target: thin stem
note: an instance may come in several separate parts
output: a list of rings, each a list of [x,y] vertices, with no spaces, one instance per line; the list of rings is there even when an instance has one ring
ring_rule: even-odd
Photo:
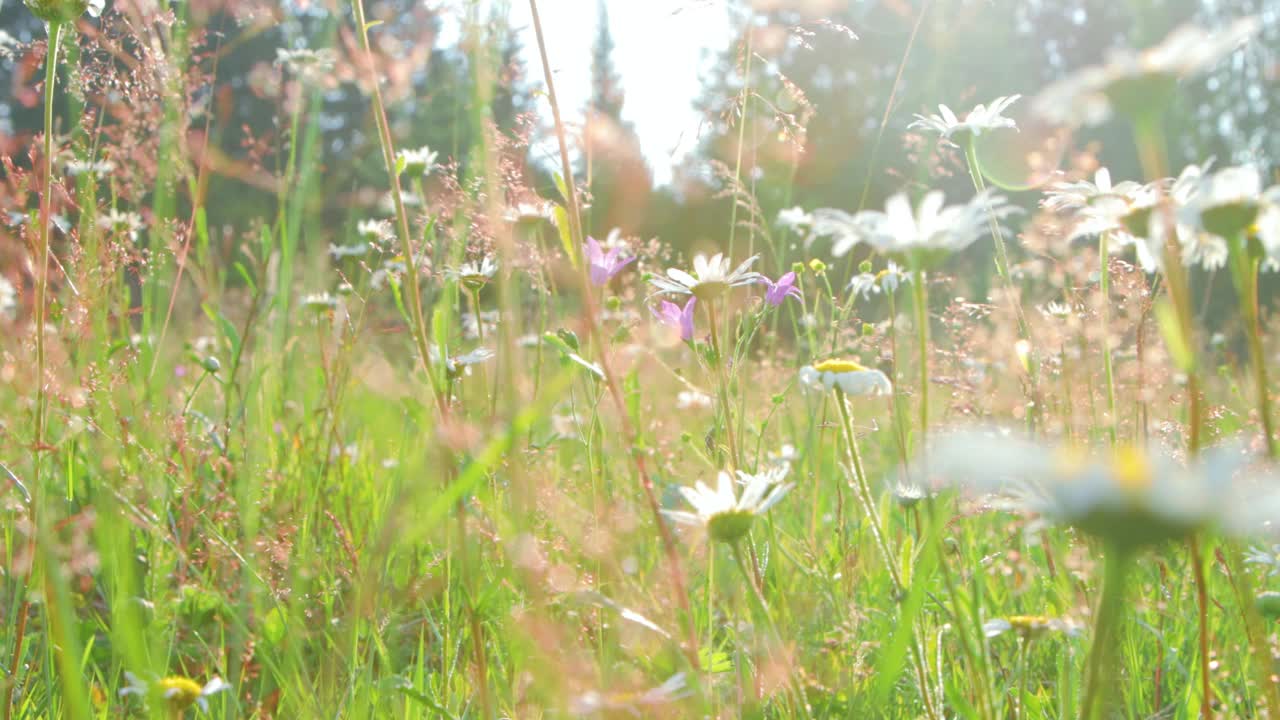
[[[1096,617],[1093,645],[1090,650],[1086,668],[1086,683],[1084,700],[1081,712],[1081,720],[1095,720],[1106,716],[1110,700],[1110,690],[1115,684],[1111,672],[1114,666],[1119,628],[1122,618],[1125,591],[1124,582],[1131,556],[1129,551],[1112,545],[1106,549],[1103,589]]]
[[[382,97],[379,78],[375,74],[374,60],[368,37],[368,28],[362,0],[351,0],[358,35],[368,71],[373,110],[385,167],[389,178],[397,222],[397,232],[406,264],[410,298],[408,303],[413,324],[413,333],[419,356],[427,375],[438,408],[442,416],[448,416],[448,400],[441,387],[431,359],[429,338],[420,291],[418,260],[414,253],[409,221],[407,211],[404,205],[399,175],[396,170],[395,151]]]
[[[896,594],[901,597],[905,589],[897,567],[897,560],[888,546],[885,534],[880,526],[879,516],[864,474],[850,415],[847,406],[846,398],[843,391],[837,388],[835,392],[836,403],[840,412],[849,462],[852,467],[860,502],[867,517],[873,536],[893,583]]]
[[[1017,704],[1015,714],[1015,720],[1020,720],[1026,716],[1026,702],[1029,668],[1029,652],[1031,644],[1030,638],[1022,638],[1020,642],[1019,665],[1019,682]]]
[[[749,596],[752,600],[753,608],[763,622],[772,643],[780,650],[783,646],[783,641],[770,613],[761,589],[757,587],[753,581],[751,572],[741,550],[741,540],[730,543],[735,561],[745,584],[749,587]],[[804,693],[797,680],[794,673],[788,670],[787,674],[791,691],[794,693],[800,709],[808,715]]]
[[[1107,422],[1110,438],[1110,442],[1113,447],[1117,444],[1117,428],[1118,418],[1109,322],[1110,314],[1110,301],[1109,242],[1109,233],[1105,232],[1099,235],[1100,277],[1100,288],[1102,296],[1102,304],[1100,315],[1103,359],[1107,393],[1109,417]]]
[[[1259,260],[1251,256],[1248,250],[1247,242],[1243,234],[1231,240],[1230,251],[1233,278],[1237,291],[1245,325],[1251,362],[1254,371],[1259,415],[1263,426],[1267,456],[1273,460],[1276,456],[1275,436],[1270,404],[1267,360],[1264,354],[1258,294],[1258,282]]]
[[[718,318],[716,311],[717,301],[713,300],[706,303],[709,321],[712,346],[717,372],[718,392],[724,416],[724,429],[730,453],[730,462],[734,468],[741,467],[741,459],[736,442],[732,417],[732,410],[729,398],[728,380],[726,372],[726,360],[723,354],[723,348],[719,339]]]
[[[660,537],[672,582],[671,591],[684,616],[683,622],[687,639],[686,658],[695,671],[699,668],[696,628],[681,564],[674,537],[662,516],[654,484],[647,468],[644,454],[637,449],[637,435],[633,427],[610,360],[606,341],[599,326],[597,309],[586,262],[578,262],[579,278],[588,330],[599,350],[599,363],[604,375],[604,383],[617,410],[623,437],[627,443],[645,497]],[[530,12],[560,153],[564,183],[567,193],[569,228],[573,247],[581,248],[584,242],[576,189],[565,130],[561,116],[536,0],[529,0]]]
[[[40,260],[37,277],[36,326],[36,369],[37,399],[35,411],[35,441],[33,447],[33,475],[36,498],[30,504],[30,519],[33,529],[29,543],[29,552],[34,556],[38,509],[43,501],[42,462],[45,445],[45,430],[47,398],[45,383],[45,365],[46,361],[45,332],[52,204],[53,112],[59,48],[63,26],[62,22],[50,22],[48,26],[44,108],[44,146],[43,189],[40,208]],[[13,697],[21,664],[26,626],[31,606],[27,591],[22,590],[23,600],[19,607],[9,672],[4,695],[4,720],[11,720],[13,707]],[[21,587],[25,588],[31,577],[34,561],[23,574]]]
[[[1201,720],[1211,720],[1213,716],[1209,648],[1208,611],[1208,598],[1202,551],[1196,536],[1192,535],[1188,541],[1188,549],[1191,559],[1197,595],[1199,641],[1199,661],[1201,677]]]
[[[919,391],[920,395],[919,414],[919,426],[920,441],[917,446],[923,451],[927,436],[929,409],[929,358],[928,295],[926,284],[926,273],[917,262],[914,272],[913,290],[915,302],[916,325],[919,355]]]

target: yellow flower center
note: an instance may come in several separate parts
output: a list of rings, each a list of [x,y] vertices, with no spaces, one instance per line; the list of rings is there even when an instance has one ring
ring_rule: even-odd
[[[202,686],[191,679],[179,676],[171,676],[158,681],[158,685],[164,698],[177,708],[183,709],[191,706],[201,697]]]
[[[852,360],[836,359],[828,359],[815,364],[814,369],[820,372],[829,372],[837,374],[866,371],[866,367]]]
[[[1126,491],[1136,493],[1148,489],[1152,483],[1152,471],[1146,456],[1139,449],[1132,447],[1121,447],[1115,451],[1112,463],[1112,472],[1119,486]]]

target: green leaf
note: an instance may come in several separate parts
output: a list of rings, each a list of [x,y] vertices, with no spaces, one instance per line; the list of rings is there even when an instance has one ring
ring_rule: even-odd
[[[577,250],[574,245],[570,227],[568,214],[563,207],[557,205],[554,209],[556,221],[556,225],[562,244],[563,248],[575,269],[579,268],[579,260]]]

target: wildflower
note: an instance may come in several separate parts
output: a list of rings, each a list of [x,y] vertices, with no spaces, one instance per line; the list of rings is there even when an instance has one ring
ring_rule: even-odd
[[[1234,238],[1253,226],[1261,209],[1262,197],[1262,177],[1257,168],[1250,166],[1234,166],[1220,169],[1213,173],[1201,175],[1189,197],[1178,208],[1178,223],[1224,238]]]
[[[799,230],[810,226],[813,219],[811,215],[798,205],[794,207],[782,210],[778,213],[777,220],[777,224],[781,227],[795,230]]]
[[[111,208],[108,212],[98,218],[97,223],[99,228],[106,231],[116,233],[122,236],[126,236],[132,241],[136,239],[137,233],[144,227],[142,217],[136,212],[118,210],[117,208]]]
[[[429,174],[436,164],[437,153],[425,145],[416,149],[404,149],[397,152],[396,159],[397,165],[405,176],[414,179],[419,179]]]
[[[495,357],[495,353],[485,348],[479,348],[465,354],[457,356],[449,356],[433,346],[430,352],[433,362],[442,363],[448,378],[452,380],[471,374],[471,366],[486,362]]]
[[[74,158],[69,160],[65,163],[65,167],[68,174],[75,176],[86,174],[91,174],[100,178],[115,171],[115,163],[109,160],[93,161],[87,161]]]
[[[682,672],[676,674],[660,685],[641,693],[612,692],[604,693],[592,690],[574,698],[570,705],[570,713],[579,716],[593,716],[603,713],[625,713],[639,718],[646,713],[643,709],[668,704],[688,695],[686,675]]]
[[[336,55],[333,50],[326,48],[315,50],[305,48],[293,49],[277,48],[275,66],[283,67],[305,82],[318,82],[331,74],[336,64]]]
[[[791,443],[785,443],[776,451],[770,451],[768,454],[768,459],[771,464],[777,466],[784,466],[788,467],[799,459],[799,454],[796,448]]]
[[[606,285],[615,275],[636,259],[634,256],[624,259],[620,258],[624,248],[620,246],[613,247],[606,253],[601,247],[600,243],[592,237],[588,237],[584,245],[584,253],[589,269],[590,281],[597,286]]]
[[[520,202],[504,211],[504,219],[508,222],[519,224],[536,224],[544,221],[555,224],[555,206],[550,203],[538,201],[540,202]]]
[[[1058,319],[1065,319],[1071,316],[1073,311],[1070,305],[1054,301],[1050,301],[1040,308],[1041,312],[1048,317]]]
[[[853,294],[862,296],[863,300],[869,300],[871,295],[880,293],[881,289],[879,284],[877,275],[867,272],[863,272],[853,276],[848,283],[847,287]]]
[[[699,254],[694,259],[694,270],[693,275],[677,268],[667,269],[667,277],[651,277],[649,282],[658,288],[658,293],[667,293],[681,295],[692,295],[703,300],[713,300],[725,294],[732,288],[757,283],[763,278],[760,274],[747,269],[758,259],[758,255],[752,256],[731,271],[729,259],[718,253],[709,259],[705,255]]]
[[[958,135],[962,140],[979,136],[984,132],[1005,128],[1017,130],[1015,121],[1001,114],[1022,96],[1021,95],[997,97],[989,106],[978,104],[968,113],[963,121],[959,120],[953,111],[947,105],[939,105],[940,115],[915,115],[916,120],[909,125],[908,129],[920,129],[938,133],[944,141],[949,141],[952,135]]]
[[[11,320],[16,316],[17,308],[17,291],[10,281],[4,276],[0,274],[0,318]]]
[[[1077,636],[1081,631],[1080,626],[1068,620],[1040,615],[1014,615],[1003,618],[999,618],[988,621],[983,624],[983,630],[986,637],[993,638],[1012,630],[1017,632],[1024,640],[1031,640],[1052,632],[1059,632],[1069,636]]]
[[[788,296],[803,300],[800,289],[796,285],[796,272],[788,272],[780,277],[776,283],[763,276],[760,278],[768,287],[765,298],[770,305],[776,307],[781,305]]]
[[[302,301],[303,306],[318,312],[329,310],[336,308],[338,301],[336,297],[326,291],[321,293],[314,293],[303,296]]]
[[[358,237],[369,242],[378,242],[383,241],[392,237],[393,233],[392,227],[389,221],[376,219],[366,219],[358,222],[356,228]]]
[[[696,391],[687,390],[678,392],[676,405],[678,409],[688,409],[692,408],[707,409],[712,406],[712,399],[709,395]]]
[[[1002,196],[991,191],[982,191],[966,204],[946,206],[943,192],[934,190],[926,194],[914,211],[906,194],[901,192],[889,198],[883,211],[863,211],[853,215],[837,209],[825,208],[814,211],[814,235],[835,237],[832,252],[836,257],[842,256],[859,243],[867,244],[884,253],[910,253],[922,251],[954,251],[963,249],[989,232],[990,217],[998,221],[1017,211]]]
[[[732,544],[741,539],[749,530],[756,516],[763,514],[789,492],[793,485],[782,481],[785,476],[785,470],[781,472],[774,471],[753,475],[738,470],[737,475],[744,488],[740,497],[735,492],[733,479],[727,471],[718,473],[717,487],[713,490],[699,480],[694,487],[681,487],[680,492],[695,512],[663,510],[663,515],[680,524],[705,527],[713,539]]]
[[[904,508],[911,508],[932,494],[922,483],[903,473],[895,482],[891,488],[891,492],[895,501]]]
[[[989,492],[1012,494],[1014,507],[1039,513],[1046,522],[1067,524],[1128,549],[1181,538],[1212,525],[1236,535],[1265,530],[1274,518],[1280,495],[1266,489],[1268,479],[1234,477],[1246,458],[1239,453],[1220,447],[1207,452],[1186,466],[1162,452],[1148,452],[1132,447],[1119,447],[1108,453],[1094,454],[1076,447],[1050,447],[1010,437],[970,432],[947,437],[930,456],[930,467],[949,482]]]
[[[346,245],[337,245],[330,242],[328,250],[330,256],[336,260],[340,260],[351,257],[360,257],[368,254],[372,247],[369,243],[362,242]]]
[[[231,685],[218,677],[213,678],[202,686],[198,682],[182,676],[172,676],[163,678],[150,685],[142,681],[136,676],[126,670],[125,675],[127,685],[119,690],[120,697],[134,695],[144,698],[153,697],[164,700],[176,711],[183,711],[196,704],[203,711],[208,711],[208,698],[217,693],[229,690]]]
[[[100,16],[105,6],[104,0],[24,0],[28,8],[37,18],[47,23],[67,23],[72,22],[86,13],[95,18]]]
[[[884,395],[892,392],[891,382],[883,372],[868,368],[854,361],[839,359],[829,359],[802,368],[799,375],[801,383],[810,387],[830,390],[835,386],[847,395]]]
[[[1269,549],[1263,546],[1253,546],[1246,555],[1246,562],[1266,567],[1268,577],[1280,576],[1280,544],[1273,544]]]
[[[1209,69],[1249,40],[1259,31],[1261,24],[1255,16],[1237,20],[1227,27],[1212,31],[1190,24],[1179,26],[1157,45],[1140,52],[1127,49],[1112,51],[1104,64],[1084,68],[1046,87],[1034,101],[1034,110],[1049,121],[1070,125],[1096,125],[1106,121],[1114,109],[1133,117],[1164,106],[1177,80]]]
[[[694,313],[697,297],[690,297],[683,308],[670,301],[661,301],[659,309],[652,311],[655,317],[663,324],[679,330],[682,340],[687,342],[693,339],[695,331],[694,318]]]
[[[491,311],[481,311],[478,318],[474,312],[466,312],[461,315],[463,334],[466,338],[478,338],[496,333],[501,313],[497,310]]]
[[[1096,171],[1094,181],[1060,182],[1053,184],[1047,192],[1041,206],[1054,212],[1070,211],[1076,221],[1069,236],[1070,240],[1107,233],[1117,242],[1111,247],[1118,249],[1133,243],[1136,239],[1123,222],[1125,217],[1136,210],[1154,207],[1162,192],[1158,184],[1144,184],[1126,181],[1113,185],[1109,170],[1104,167]]]
[[[911,275],[893,260],[889,260],[885,269],[880,272],[877,277],[881,286],[886,292],[891,293],[895,292],[902,283],[911,282]]]
[[[481,289],[494,277],[498,269],[497,263],[490,256],[486,256],[481,259],[467,262],[456,268],[451,268],[445,271],[447,276],[460,282],[469,289],[475,291]]]

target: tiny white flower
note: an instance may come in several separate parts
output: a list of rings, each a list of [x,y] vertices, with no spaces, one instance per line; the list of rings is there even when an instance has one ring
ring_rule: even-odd
[[[496,275],[498,268],[496,261],[491,256],[485,256],[480,259],[467,262],[456,268],[446,269],[446,275],[460,282],[469,289],[476,290],[482,288]]]
[[[794,230],[799,230],[810,226],[813,219],[809,213],[799,206],[784,209],[779,212],[777,218],[777,222],[778,226]]]
[[[424,177],[429,174],[436,165],[437,154],[425,145],[416,149],[404,149],[397,152],[396,159],[402,173],[410,178],[416,179]]]
[[[712,407],[712,398],[707,394],[695,391],[687,390],[678,392],[676,405],[678,409],[706,409]]]
[[[130,211],[122,211],[116,208],[111,208],[108,212],[98,217],[97,224],[99,228],[105,231],[128,237],[131,241],[136,239],[137,233],[143,229],[144,225],[143,219],[138,213]]]
[[[171,676],[160,679],[151,684],[141,680],[132,673],[125,671],[126,685],[118,691],[119,697],[136,696],[145,700],[152,697],[163,700],[175,711],[179,713],[193,705],[198,705],[202,711],[208,712],[208,697],[231,689],[230,684],[218,677],[213,678],[203,685],[183,676]]]

